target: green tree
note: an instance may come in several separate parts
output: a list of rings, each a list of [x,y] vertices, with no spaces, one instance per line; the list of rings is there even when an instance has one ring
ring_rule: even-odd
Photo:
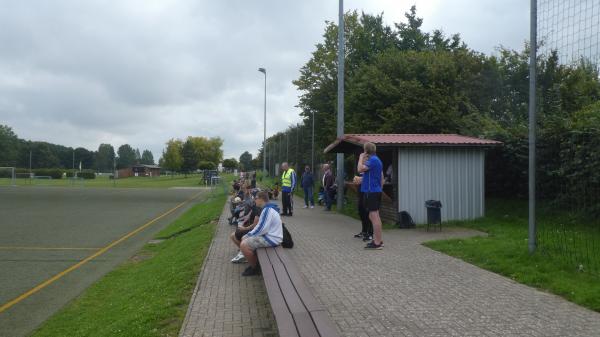
[[[0,125],[0,166],[15,166],[17,165],[19,146],[19,140],[17,136],[9,126],[5,125]]]
[[[142,153],[141,158],[141,163],[147,165],[155,165],[155,164],[152,152],[148,150],[144,150]]]
[[[202,170],[214,170],[218,167],[212,162],[206,161],[200,161],[198,165],[198,168]]]
[[[234,158],[228,158],[230,159],[225,159],[222,164],[223,168],[230,170],[232,170],[237,169],[239,165],[238,161]]]
[[[223,140],[218,137],[213,138],[199,137],[193,137],[189,136],[187,140],[193,145],[196,155],[197,160],[196,165],[198,165],[200,161],[205,161],[214,163],[216,165],[223,160],[223,152],[221,148],[223,144]]]
[[[56,168],[60,167],[60,161],[58,156],[53,152],[51,147],[49,143],[43,142],[30,142],[28,147],[31,152],[32,156],[32,168]]]
[[[166,148],[163,152],[161,160],[161,166],[168,170],[172,172],[176,172],[180,171],[183,163],[182,151],[183,143],[180,139],[170,139],[166,144]]]
[[[251,154],[247,151],[246,151],[240,156],[239,161],[240,169],[243,171],[250,171],[254,169],[252,161],[252,154]]]
[[[141,160],[142,160],[140,152],[138,148],[136,148],[135,151],[135,164],[141,164]]]
[[[183,144],[181,154],[182,152],[182,158],[183,160],[181,169],[187,173],[194,171],[198,168],[200,160],[199,154],[196,148],[192,137],[188,137],[188,138]]]
[[[100,144],[98,150],[96,154],[95,162],[96,170],[100,172],[110,172],[113,170],[113,166],[115,158],[115,152],[113,146],[109,144]]]
[[[134,149],[128,144],[124,144],[119,147],[117,153],[118,157],[117,158],[117,168],[119,169],[126,168],[130,167],[135,164],[136,158],[136,154]]]
[[[79,164],[81,161],[82,169],[92,169],[94,165],[94,152],[93,152],[81,147],[79,147],[73,150],[74,154],[75,165],[78,170]]]

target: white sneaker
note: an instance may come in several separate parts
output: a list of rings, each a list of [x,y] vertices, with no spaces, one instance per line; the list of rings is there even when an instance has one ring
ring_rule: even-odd
[[[314,209],[314,205],[311,205],[310,208],[313,209]]]
[[[241,250],[235,257],[231,259],[232,264],[233,263],[238,263],[236,264],[242,263],[246,263],[247,261],[245,257],[242,253]]]
[[[303,206],[304,209],[308,208],[308,206],[304,205],[306,206]]]

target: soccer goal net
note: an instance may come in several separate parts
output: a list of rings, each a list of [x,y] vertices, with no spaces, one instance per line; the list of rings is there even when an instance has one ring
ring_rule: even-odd
[[[0,167],[0,185],[8,185],[15,186],[16,182],[15,167]]]

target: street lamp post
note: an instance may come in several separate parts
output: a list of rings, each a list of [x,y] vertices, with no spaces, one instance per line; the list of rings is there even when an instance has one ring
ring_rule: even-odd
[[[264,75],[264,122],[263,143],[263,175],[266,174],[266,150],[267,152],[266,145],[266,77],[267,79],[266,69],[262,67],[258,69],[258,71],[263,73]]]
[[[314,168],[314,131],[315,121],[314,110],[313,108],[312,115],[312,131],[311,150],[311,171],[312,169],[314,174]]]
[[[344,32],[344,17],[343,0],[339,0],[339,12],[338,35],[338,72],[337,76],[338,82],[338,88],[337,105],[338,109],[337,114],[337,138],[340,139],[344,136],[344,72],[345,50],[344,39],[345,41]],[[337,153],[337,180],[338,184],[337,203],[337,207],[338,211],[341,211],[343,207],[344,187],[344,153]]]

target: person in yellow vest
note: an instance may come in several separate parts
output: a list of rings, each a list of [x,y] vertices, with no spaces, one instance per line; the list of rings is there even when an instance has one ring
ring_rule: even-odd
[[[282,195],[282,216],[292,216],[293,210],[293,193],[295,189],[296,185],[296,176],[295,171],[291,168],[289,168],[288,163],[284,162],[281,166],[283,172],[281,177]]]

